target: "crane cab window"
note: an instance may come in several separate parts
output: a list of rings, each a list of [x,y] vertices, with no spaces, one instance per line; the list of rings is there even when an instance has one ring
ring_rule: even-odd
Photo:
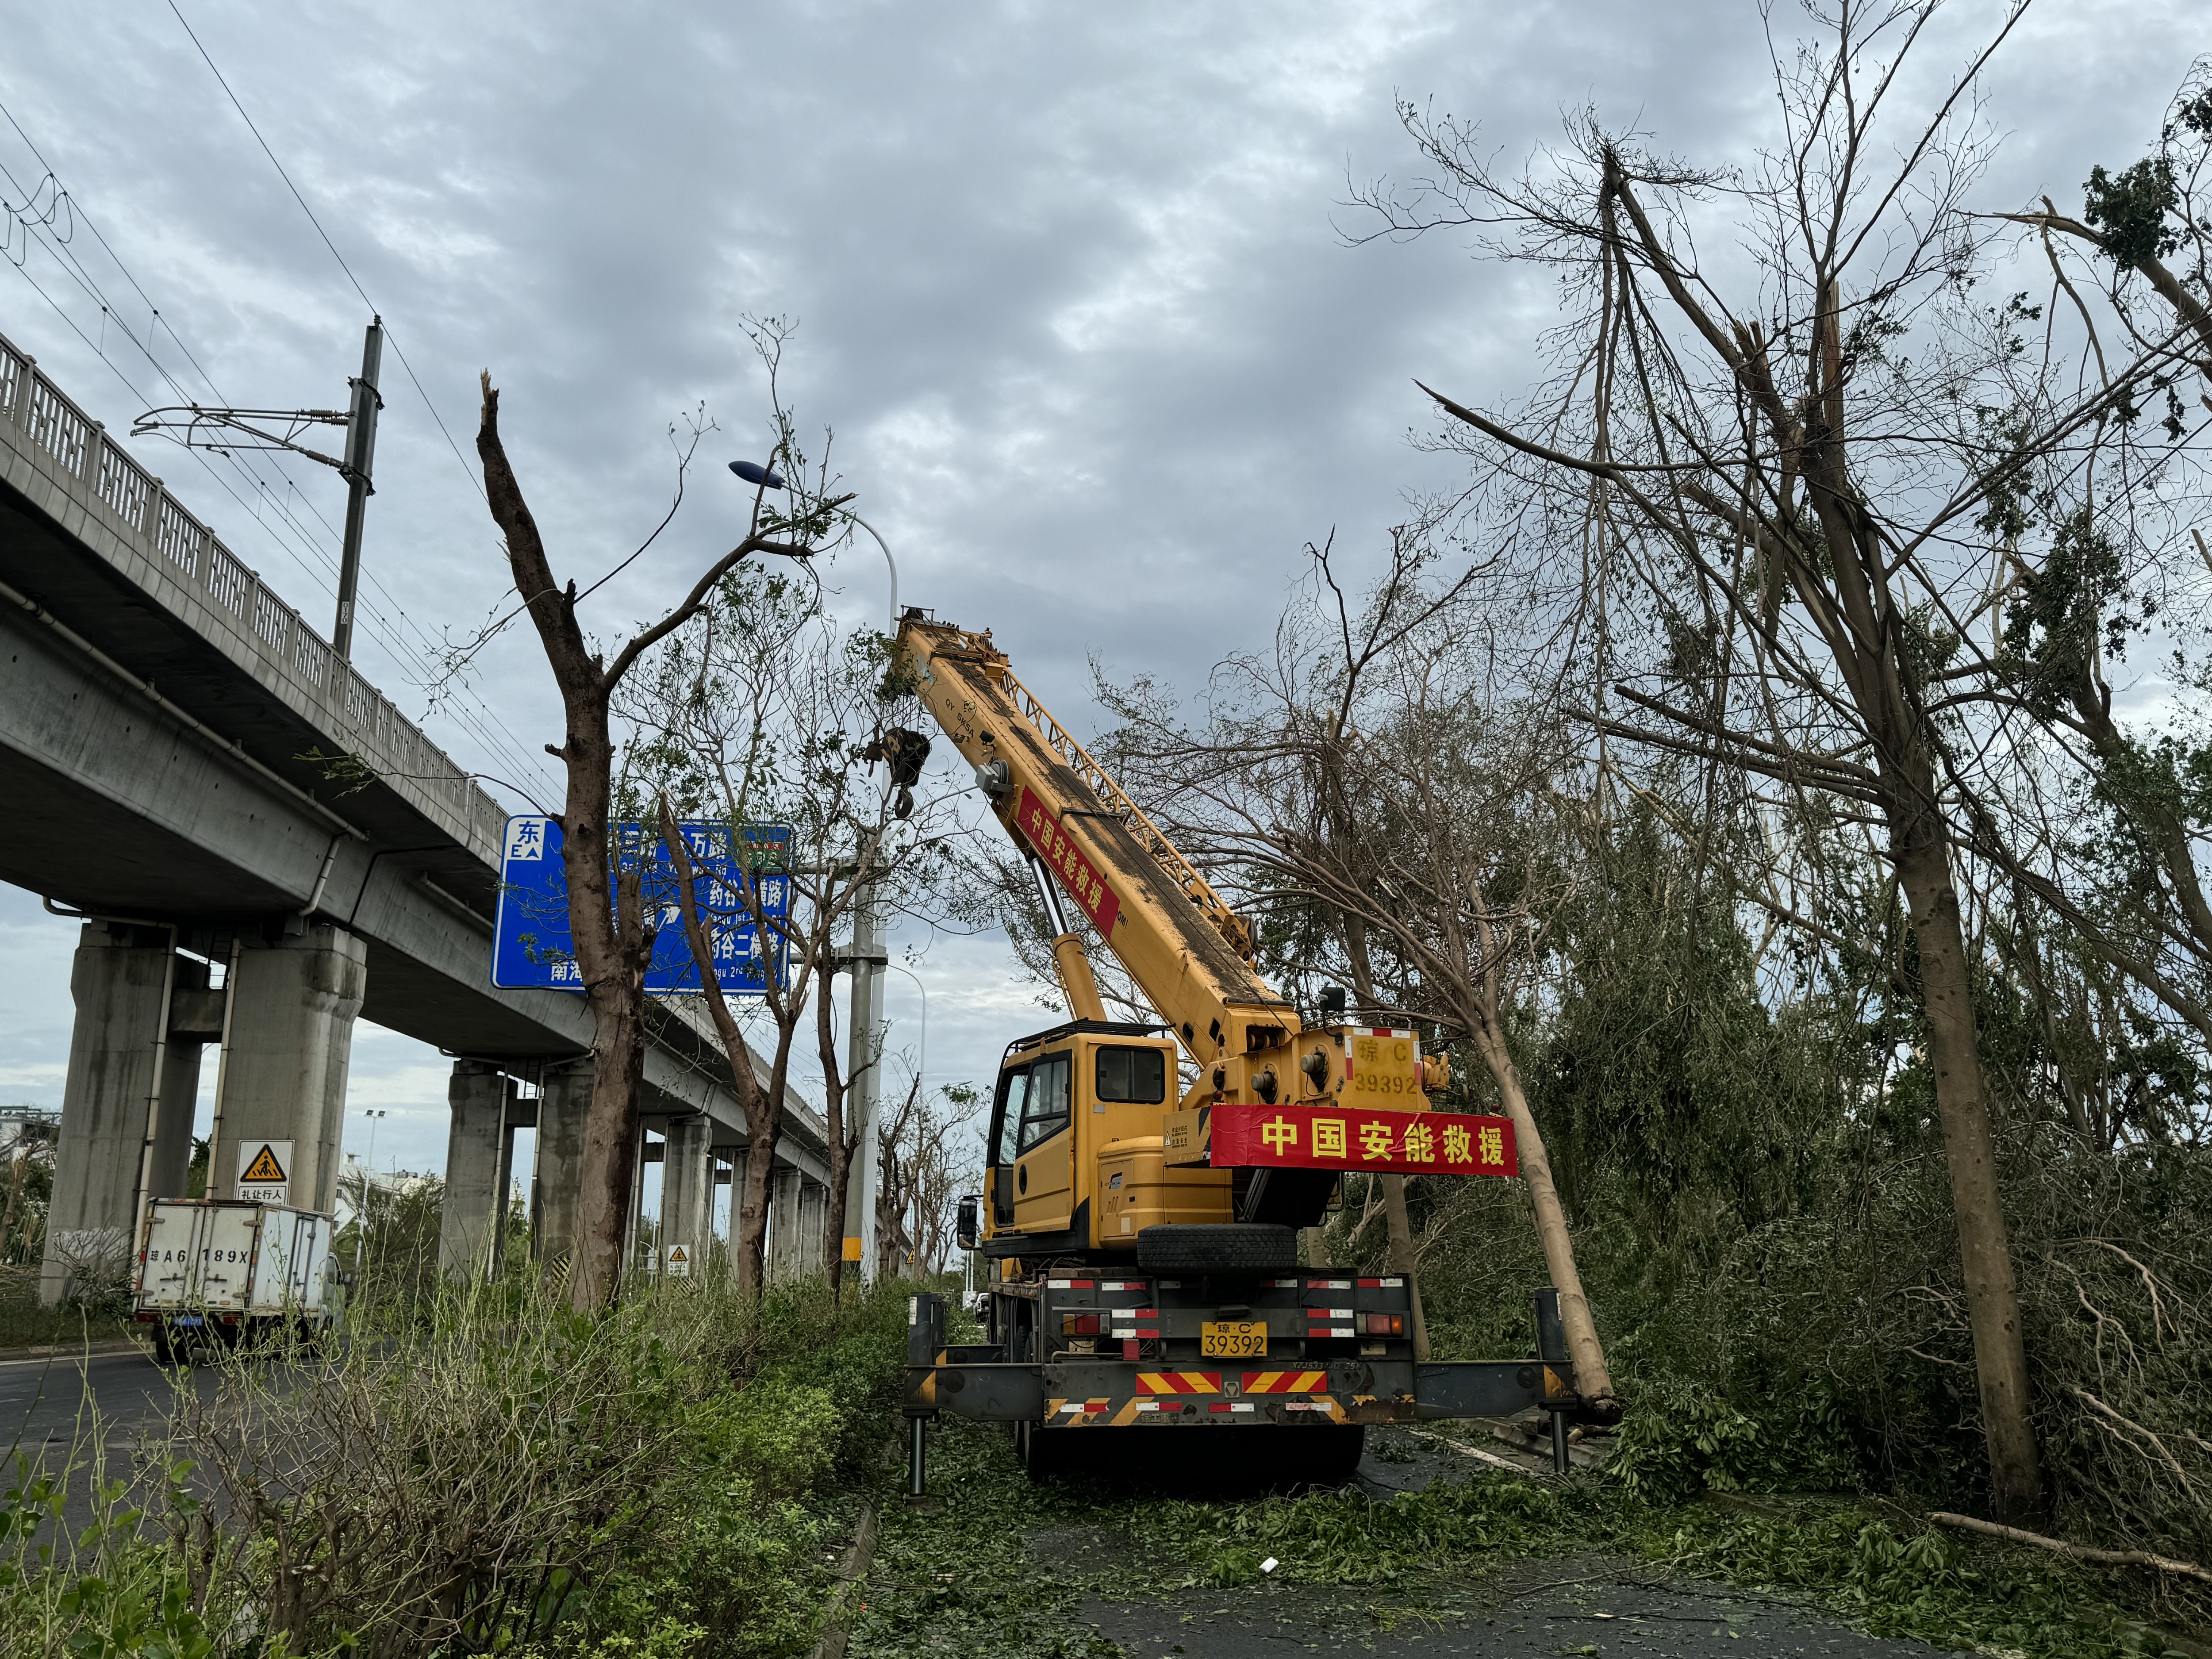
[[[1071,1056],[1064,1053],[1035,1061],[1029,1071],[1014,1156],[1023,1156],[1067,1127],[1070,1121],[1070,1096]],[[1007,1115],[1009,1122],[1012,1117],[1011,1109]]]
[[[1102,1103],[1163,1103],[1165,1098],[1165,1054],[1159,1048],[1102,1045],[1097,1051],[1095,1077],[1097,1099]]]
[[[1017,1157],[1017,1142],[1028,1096],[1030,1075],[1027,1068],[1001,1073],[999,1097],[994,1111],[991,1138],[992,1164],[1000,1167],[1011,1166]]]

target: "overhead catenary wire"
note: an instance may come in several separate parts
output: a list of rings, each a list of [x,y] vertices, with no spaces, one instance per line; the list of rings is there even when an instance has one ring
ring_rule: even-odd
[[[210,478],[301,563],[301,570],[327,594],[335,589],[320,577],[336,573],[335,559],[292,516],[277,506],[273,490],[234,453],[224,453],[223,459],[295,527],[296,543],[264,517],[254,496],[246,495],[198,449],[186,452]],[[448,701],[448,716],[498,758],[501,764],[530,777],[539,769],[510,730],[470,691],[467,702]],[[149,401],[145,392],[83,328],[25,266],[17,267],[31,287],[142,404]],[[434,670],[404,638],[394,636],[389,617],[378,609],[364,606],[372,635],[403,668],[410,667],[427,680]],[[151,357],[152,365],[174,389],[177,382]],[[320,574],[301,556],[302,549],[321,565]],[[422,626],[401,611],[403,619],[420,635]],[[391,598],[380,582],[377,589]]]
[[[228,402],[215,380],[66,186],[14,112],[0,104],[0,112],[46,176],[28,190],[2,161],[0,173],[24,204],[9,216],[25,228],[24,261],[15,262],[31,285],[143,405],[152,400],[107,353],[105,338],[110,321],[173,392],[190,402],[193,396],[153,349],[150,331],[157,324],[216,402]],[[243,498],[199,450],[191,450],[196,462],[297,562],[310,580],[326,593],[335,591],[322,577],[336,574],[336,558],[285,504],[283,495],[297,491],[297,483],[278,458],[267,458],[286,489],[280,494],[246,457],[235,451],[221,452],[232,470],[252,486],[254,499]],[[438,666],[442,647],[371,570],[368,581],[385,605],[362,607],[372,635],[425,691],[439,682],[453,683]],[[474,691],[464,684],[460,696],[436,693],[432,700],[506,769],[544,785],[538,758]],[[148,311],[149,339],[141,340],[70,244],[79,226],[88,232]],[[32,246],[42,246],[102,313],[101,338],[95,342],[27,268]],[[333,540],[337,533],[303,491],[301,499]],[[45,185],[52,185],[53,200],[41,214],[31,214]],[[255,502],[263,501],[291,532],[270,523]],[[54,227],[64,205],[68,212],[68,234]],[[438,412],[423,394],[434,421]]]
[[[374,314],[382,315],[341,252],[179,9],[175,0],[167,0],[171,9],[211,73],[358,295]],[[488,501],[481,479],[469,465],[387,323],[385,337],[463,471],[481,498]]]
[[[143,404],[144,392],[106,355],[106,322],[115,323],[124,335],[179,398],[191,399],[191,394],[155,354],[150,339],[142,342],[100,287],[100,283],[69,245],[78,225],[89,231],[103,252],[149,311],[149,335],[155,323],[165,331],[217,403],[228,403],[222,389],[174,326],[162,313],[136,275],[112,246],[91,215],[87,215],[35,143],[7,106],[0,103],[0,118],[3,118],[45,173],[45,179],[28,191],[4,164],[0,164],[0,173],[24,201],[24,210],[15,210],[11,216],[24,226],[24,258],[27,258],[32,242],[38,241],[38,228],[42,222],[50,233],[44,244],[70,276],[100,307],[101,313],[101,338],[96,342],[84,337],[84,332],[34,278],[30,283],[85,342]],[[378,615],[377,606],[362,606],[369,621],[369,633],[380,641],[404,671],[410,671],[422,691],[441,684],[451,687],[454,680],[438,668],[442,646],[416,618],[372,570],[368,581],[399,621],[396,624],[388,615]],[[454,697],[452,692],[433,692],[431,704],[443,703],[448,716],[493,755],[505,769],[517,769],[543,784],[539,763],[529,748],[467,684],[462,684],[462,695]],[[300,540],[295,544],[265,520],[252,504],[239,498],[238,492],[223,483],[223,489],[247,511],[301,566],[307,576],[325,592],[335,592],[310,562],[301,559],[301,546],[305,546],[325,573],[337,573],[337,562],[330,551],[314,544],[314,534],[284,507],[266,480],[239,452],[221,452],[238,475],[251,479],[259,498],[264,498],[289,525],[294,526]],[[53,203],[37,220],[25,216],[47,183],[53,186]],[[332,540],[337,540],[337,532],[304,492],[301,497]],[[296,482],[279,458],[269,458],[289,491],[296,491]],[[65,205],[69,210],[70,235],[53,231],[53,221]],[[221,473],[216,473],[204,456],[194,457],[217,483],[223,483]],[[414,645],[403,637],[394,637],[393,626],[401,626],[414,636]],[[28,280],[28,269],[19,266]],[[439,414],[431,407],[431,419]],[[447,434],[447,439],[452,446],[452,434]]]
[[[326,550],[316,544],[312,536],[281,507],[276,509],[294,526],[300,540],[295,545],[263,516],[255,498],[240,494],[238,487],[198,450],[187,452],[218,486],[298,559],[302,547],[321,562],[326,573],[335,568]],[[88,336],[67,310],[25,269],[26,280],[87,346],[90,348],[135,398],[146,401],[146,392]],[[406,641],[392,635],[386,616],[369,611],[373,631],[398,662],[406,665],[410,653]],[[477,730],[464,710],[455,709],[453,718],[490,747],[498,747],[503,727],[495,732]],[[267,483],[242,465],[237,454],[225,453],[223,457],[259,490],[268,491]],[[303,562],[301,567],[313,580],[317,574],[313,568]],[[273,507],[276,503],[272,491],[268,497]],[[502,758],[510,762],[514,757],[512,751]]]
[[[374,315],[384,316],[333,240],[177,3],[168,0],[170,9],[219,86],[356,293]],[[473,490],[489,506],[482,479],[464,456],[441,413],[411,364],[398,337],[387,319],[384,336]],[[526,757],[526,764],[534,770],[536,760]]]
[[[234,109],[358,296],[374,315],[383,316],[335,242],[180,9],[177,0],[167,0],[170,9]],[[387,320],[385,325],[386,338],[471,486],[489,507],[489,500],[482,479],[464,456],[446,422],[416,374]]]

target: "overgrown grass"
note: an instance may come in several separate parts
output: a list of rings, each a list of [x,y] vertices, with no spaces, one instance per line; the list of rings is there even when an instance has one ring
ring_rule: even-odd
[[[1483,1473],[1378,1502],[1356,1488],[1230,1502],[1182,1501],[1075,1485],[1033,1486],[1015,1466],[1005,1436],[972,1425],[950,1424],[933,1447],[932,1489],[945,1500],[943,1515],[917,1517],[890,1506],[877,1577],[850,1650],[875,1659],[946,1651],[988,1656],[1091,1654],[1097,1639],[1073,1617],[1086,1592],[1116,1600],[1251,1585],[1272,1556],[1274,1581],[1345,1589],[1348,1607],[1368,1607],[1378,1589],[1415,1595],[1446,1578],[1457,1584],[1525,1558],[1601,1555],[1667,1572],[1758,1587],[1850,1621],[1873,1634],[2049,1659],[2106,1659],[2163,1650],[2158,1634],[2112,1600],[2106,1581],[2053,1558],[1920,1528],[1899,1513],[1839,1499],[1771,1500],[1761,1515],[1696,1502],[1654,1501],[1617,1476],[1579,1476],[1565,1486]],[[1088,1565],[1035,1542],[1070,1527],[1097,1531],[1115,1553],[1110,1563]]]
[[[524,1659],[752,1659],[799,1652],[812,1641],[835,1551],[857,1507],[854,1478],[889,1433],[904,1333],[901,1286],[836,1310],[817,1285],[780,1291],[755,1310],[711,1280],[643,1290],[607,1316],[579,1318],[552,1292],[517,1277],[495,1285],[362,1310],[364,1334],[327,1352],[267,1352],[216,1359],[215,1386],[182,1387],[165,1437],[138,1431],[140,1461],[127,1474],[102,1464],[106,1426],[88,1420],[71,1454],[45,1467],[21,1462],[0,1500],[0,1653],[29,1656],[407,1656],[505,1652]],[[92,1525],[69,1527],[64,1492],[94,1489]]]
[[[52,1307],[42,1305],[39,1297],[40,1270],[35,1267],[0,1265],[0,1356],[11,1350],[56,1347],[74,1349],[93,1342],[106,1342],[129,1336],[132,1328],[121,1297],[93,1303],[73,1301]]]

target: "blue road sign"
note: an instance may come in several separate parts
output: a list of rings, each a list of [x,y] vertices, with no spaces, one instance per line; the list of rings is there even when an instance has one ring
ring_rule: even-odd
[[[747,884],[757,883],[761,911],[772,923],[788,918],[790,877],[782,869],[792,836],[788,826],[702,822],[679,825],[695,867],[696,893],[723,990],[728,997],[763,996],[771,969],[780,988],[789,982],[782,942],[772,928],[767,939],[758,938]],[[584,990],[574,951],[559,823],[544,817],[514,817],[507,823],[491,969],[492,983],[499,988]],[[660,994],[698,994],[702,978],[683,924],[674,870],[655,827],[632,821],[615,824],[618,868],[641,868],[644,908],[658,930],[645,989]]]

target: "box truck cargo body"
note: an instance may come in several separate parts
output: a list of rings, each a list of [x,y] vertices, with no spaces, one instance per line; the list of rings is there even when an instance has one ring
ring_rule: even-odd
[[[141,1243],[134,1310],[136,1321],[153,1326],[157,1353],[166,1361],[194,1341],[228,1345],[284,1328],[311,1336],[326,1329],[332,1316],[327,1296],[332,1219],[325,1215],[276,1205],[242,1201],[162,1199],[149,1204]]]

